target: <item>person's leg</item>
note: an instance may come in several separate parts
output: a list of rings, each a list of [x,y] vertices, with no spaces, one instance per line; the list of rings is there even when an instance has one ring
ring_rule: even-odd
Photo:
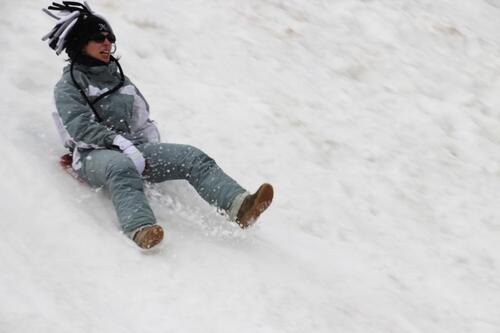
[[[125,233],[129,233],[144,226],[155,224],[156,220],[144,194],[142,179],[130,158],[120,152],[112,150],[95,150],[81,154],[82,168],[77,171],[80,177],[93,186],[98,187],[103,186],[109,190],[118,218],[120,225]]]
[[[217,165],[215,161],[199,149],[192,146],[186,145],[165,143],[157,144],[148,144],[137,146],[142,152],[146,160],[146,168],[143,175],[146,180],[153,182],[160,182],[168,180],[184,179],[188,181],[205,201],[229,213],[235,201],[240,205],[249,193],[230,177]],[[237,211],[232,215],[236,216]]]

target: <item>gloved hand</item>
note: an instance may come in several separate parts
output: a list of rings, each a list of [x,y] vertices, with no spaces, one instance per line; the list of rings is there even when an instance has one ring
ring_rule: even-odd
[[[132,160],[138,172],[142,175],[145,168],[145,160],[141,152],[134,146],[132,142],[126,139],[122,135],[117,135],[113,141],[113,145],[114,145],[120,148],[120,150]]]

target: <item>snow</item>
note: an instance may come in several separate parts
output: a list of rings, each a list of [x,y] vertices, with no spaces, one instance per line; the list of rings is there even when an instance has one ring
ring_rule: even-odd
[[[60,76],[65,63],[39,39],[52,28],[53,21],[39,10],[50,3],[36,0],[0,3],[0,53],[1,155],[0,332],[454,332],[500,332],[500,213],[498,202],[500,182],[500,6],[497,0],[404,0],[222,1],[218,0],[154,1],[97,0],[89,4],[111,22],[117,36],[118,54],[126,74],[139,86],[166,141],[191,144],[209,153],[224,170],[252,192],[265,180],[276,186],[276,200],[254,228],[243,231],[228,223],[181,181],[148,186],[147,194],[167,237],[157,250],[142,252],[120,232],[108,194],[77,183],[61,171],[56,161],[64,153],[51,120],[53,86]]]

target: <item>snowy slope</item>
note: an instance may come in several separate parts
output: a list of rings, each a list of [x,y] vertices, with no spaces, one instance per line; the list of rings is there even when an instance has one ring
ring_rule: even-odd
[[[226,171],[252,192],[264,180],[276,185],[276,201],[255,227],[245,232],[228,223],[201,200],[189,186],[181,181],[150,186],[147,191],[160,224],[166,229],[166,238],[160,249],[143,253],[121,234],[107,193],[77,184],[57,167],[58,157],[64,153],[51,122],[52,89],[66,63],[39,40],[52,26],[52,21],[39,10],[50,2],[31,0],[0,1],[1,164],[0,332],[461,332],[500,332],[500,208],[500,3],[495,0],[405,0],[225,1],[215,0],[151,1],[96,0],[89,4],[109,19],[117,35],[122,67],[147,98],[165,141],[196,145],[211,155]]]

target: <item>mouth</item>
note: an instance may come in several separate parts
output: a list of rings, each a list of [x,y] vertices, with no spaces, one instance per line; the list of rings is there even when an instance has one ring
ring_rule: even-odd
[[[101,51],[100,54],[104,56],[109,56],[110,55],[110,51]]]

